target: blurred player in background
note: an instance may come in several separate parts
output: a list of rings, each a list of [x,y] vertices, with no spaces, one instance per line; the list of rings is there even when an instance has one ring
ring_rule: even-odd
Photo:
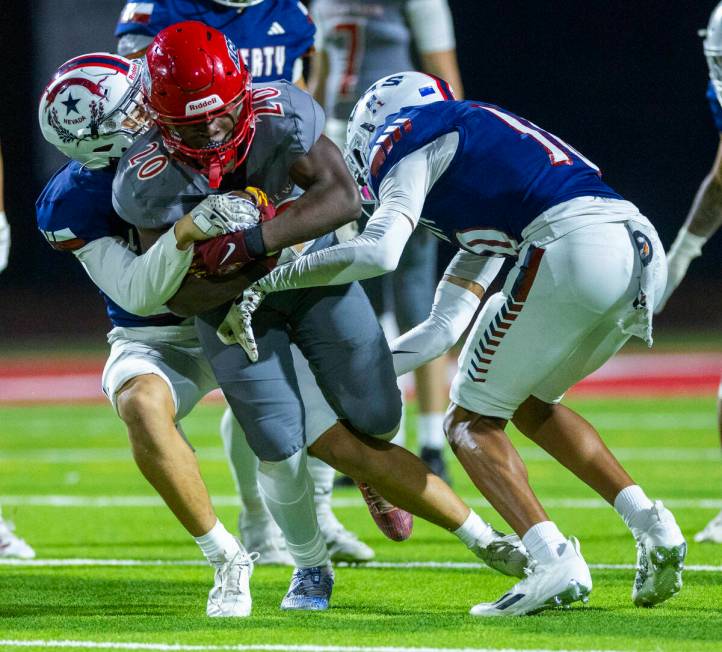
[[[677,234],[668,254],[668,279],[666,289],[656,312],[661,311],[671,295],[683,280],[691,262],[701,255],[703,246],[719,229],[722,224],[722,3],[719,3],[711,15],[707,29],[701,33],[705,36],[703,44],[709,70],[710,79],[707,89],[707,97],[719,138],[717,152],[712,168],[700,185],[687,218]],[[722,511],[708,523],[704,529],[695,535],[695,542],[705,542],[722,543]],[[718,432],[722,444],[722,382],[718,392],[717,412]]]
[[[2,512],[0,507],[0,558],[10,558],[15,557],[23,559],[31,559],[35,557],[35,552],[24,540],[15,535],[13,523],[2,518]],[[4,169],[2,153],[0,148],[0,273],[7,268],[11,242],[10,229],[6,216],[4,202]]]
[[[303,4],[295,0],[156,0],[152,2],[128,2],[122,12],[116,30],[119,54],[132,58],[141,56],[158,32],[169,25],[186,20],[197,20],[216,28],[237,44],[243,60],[256,84],[285,78],[304,89],[303,59],[313,48],[315,28]],[[258,461],[249,446],[239,424],[227,407],[221,422],[221,435],[229,458],[231,469],[242,499],[243,509],[239,516],[239,528],[243,542],[248,548],[263,553],[258,563],[283,563],[294,565],[282,536],[261,498],[257,482]],[[334,470],[322,461],[312,457],[307,460],[314,483],[314,496],[319,524],[333,561],[362,562],[373,558],[375,553],[352,532],[343,527],[331,509]],[[294,356],[300,366],[306,366],[299,351],[294,346]],[[301,382],[313,382],[307,374],[300,374]],[[314,392],[314,384],[307,392]]]
[[[575,537],[566,538],[552,522],[529,485],[527,469],[505,432],[508,420],[613,505],[631,531],[637,545],[637,571],[631,597],[638,607],[659,604],[680,590],[686,544],[672,514],[659,502],[653,503],[624,470],[589,423],[559,402],[567,390],[612,357],[633,334],[651,343],[651,312],[666,281],[665,255],[650,221],[602,181],[599,169],[571,146],[525,119],[488,103],[455,101],[446,82],[417,72],[403,72],[378,80],[359,100],[349,122],[345,158],[360,186],[378,202],[364,233],[351,240],[278,267],[247,290],[235,313],[247,332],[238,341],[250,340],[248,314],[268,293],[323,284],[333,285],[394,270],[417,225],[425,226],[460,248],[439,285],[429,319],[391,343],[396,371],[401,374],[445,352],[456,342],[475,316],[482,296],[500,269],[503,255],[517,260],[501,291],[491,296],[476,320],[461,355],[444,427],[452,448],[477,488],[519,535],[533,560],[526,577],[495,602],[477,604],[470,612],[476,616],[521,615],[587,598],[593,584]]]
[[[340,149],[344,148],[347,120],[359,97],[376,80],[395,71],[413,69],[417,60],[421,70],[444,79],[450,83],[459,99],[463,99],[463,90],[457,61],[452,17],[446,0],[312,0],[308,7],[317,27],[316,53],[313,59],[309,88],[327,113],[326,133]],[[397,268],[392,274],[365,280],[362,284],[383,324],[388,327],[387,316],[391,313],[396,321],[386,336],[408,331],[426,318],[432,304],[437,280],[437,240],[430,231],[420,229],[413,233],[412,244],[404,252]],[[440,358],[414,371],[419,412],[417,426],[421,457],[435,473],[447,478],[443,455],[445,440],[443,432],[443,416],[447,401],[447,366],[444,358]],[[403,445],[405,440],[404,419],[394,442]]]

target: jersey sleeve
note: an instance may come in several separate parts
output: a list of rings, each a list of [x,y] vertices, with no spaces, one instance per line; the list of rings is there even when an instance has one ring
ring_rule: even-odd
[[[38,228],[47,241],[54,249],[64,251],[75,251],[98,239],[113,235],[110,218],[112,211],[110,197],[112,177],[102,172],[98,183],[80,183],[68,173],[72,168],[66,166],[49,181],[36,203],[36,216]]]
[[[414,44],[421,53],[427,53],[452,50],[456,47],[452,16],[447,0],[408,0],[406,8],[406,15],[414,40]]]
[[[287,144],[289,157],[291,161],[308,153],[322,134],[325,122],[325,113],[321,107],[310,94],[291,84],[286,84],[289,110],[288,117],[291,121],[290,131]]]
[[[164,234],[142,255],[137,255],[119,238],[103,238],[93,241],[75,253],[93,282],[117,305],[134,315],[146,316],[168,312],[164,304],[177,292],[187,272],[193,258],[193,247],[183,250],[177,249],[174,231],[170,230]]]
[[[112,184],[112,204],[114,209],[123,220],[139,228],[156,230],[167,229],[199,202],[209,192],[196,189],[193,183],[200,183],[199,176],[172,161],[160,141],[160,137],[154,130],[138,138],[120,160]]]
[[[718,132],[722,133],[722,107],[718,99],[711,81],[709,81],[706,94],[709,104],[715,126]]]

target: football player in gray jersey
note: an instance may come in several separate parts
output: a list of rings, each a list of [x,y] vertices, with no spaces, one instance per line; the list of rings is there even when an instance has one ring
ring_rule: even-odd
[[[304,463],[303,411],[291,362],[289,341],[297,343],[339,420],[308,446],[308,451],[362,483],[372,516],[392,537],[409,537],[411,519],[380,496],[456,534],[473,552],[504,573],[522,576],[527,558],[517,539],[503,537],[471,510],[413,454],[387,442],[395,432],[401,412],[389,348],[363,292],[357,284],[282,293],[265,302],[255,315],[258,363],[251,364],[240,345],[222,345],[217,333],[233,297],[239,295],[253,276],[266,273],[269,253],[322,235],[358,217],[361,200],[337,148],[321,134],[324,114],[308,94],[283,81],[254,89],[233,45],[215,30],[193,22],[178,24],[159,33],[148,51],[144,91],[157,127],[135,142],[120,162],[113,189],[114,208],[122,217],[137,226],[146,245],[187,212],[203,231],[227,233],[208,247],[196,246],[197,265],[207,271],[206,277],[188,276],[168,307],[180,314],[200,314],[196,321],[200,340],[218,381],[265,472],[276,476],[276,486],[265,499],[299,562],[283,606],[294,608],[295,599],[318,598],[319,608],[327,606],[334,576],[314,537],[316,518]],[[252,184],[264,188],[275,204],[288,206],[281,216],[240,230],[226,228],[236,200],[230,191]],[[310,249],[329,245],[333,238],[318,240]],[[311,539],[297,538],[305,523]],[[242,271],[218,277],[229,268]]]
[[[309,8],[316,24],[316,54],[313,59],[309,87],[328,115],[325,132],[341,150],[344,146],[347,119],[358,99],[371,84],[390,73],[419,67],[422,71],[445,79],[454,89],[457,98],[464,99],[456,54],[453,24],[447,0],[313,0]],[[394,273],[361,282],[386,330],[389,338],[409,330],[424,320],[432,305],[437,281],[437,240],[428,230],[416,230]],[[419,410],[417,429],[421,457],[436,473],[445,477],[443,420],[447,399],[447,360],[441,357],[413,371]],[[394,442],[403,445],[405,440],[404,418]]]

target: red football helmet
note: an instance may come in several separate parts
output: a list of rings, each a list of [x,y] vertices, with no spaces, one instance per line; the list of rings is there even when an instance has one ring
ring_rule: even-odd
[[[223,33],[200,22],[187,21],[172,25],[159,32],[147,50],[145,71],[143,77],[143,91],[152,116],[159,128],[165,144],[171,153],[196,168],[209,179],[211,188],[218,188],[222,175],[238,167],[247,157],[255,132],[255,121],[252,105],[251,77],[244,65],[237,48]]]

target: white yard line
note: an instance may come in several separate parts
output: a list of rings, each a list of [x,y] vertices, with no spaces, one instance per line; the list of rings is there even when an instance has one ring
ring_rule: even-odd
[[[148,495],[130,496],[118,496],[102,495],[98,496],[78,495],[0,495],[0,506],[24,506],[70,508],[105,508],[109,507],[146,508],[163,507],[165,504],[159,496]],[[593,509],[612,509],[602,498],[542,498],[541,502],[548,508]],[[668,498],[662,500],[666,506],[672,508],[697,509],[722,509],[722,499],[678,499]],[[341,508],[364,507],[364,502],[360,497],[333,497],[332,506]],[[220,495],[211,497],[215,506],[240,506],[240,499],[234,495]],[[478,496],[462,496],[466,503],[475,507],[489,507],[488,502]]]
[[[0,566],[26,567],[205,567],[209,564],[201,559],[191,560],[93,559],[85,558],[69,558],[67,559],[34,559],[30,560],[12,559],[0,559]],[[463,570],[491,570],[487,565],[476,562],[431,561],[401,562],[388,562],[373,561],[358,565],[344,563],[336,564],[341,567],[359,569],[440,569]],[[591,569],[610,570],[633,570],[637,567],[632,564],[619,564],[599,563],[589,565]],[[685,571],[718,573],[722,572],[722,566],[706,565],[685,565]]]
[[[44,448],[0,451],[0,462],[58,464],[80,464],[111,463],[121,461],[133,464],[131,453],[129,447],[87,447],[83,448]],[[722,454],[718,447],[692,448],[662,447],[649,448],[639,447],[612,447],[614,454],[621,462],[637,461],[660,462],[722,462]],[[525,460],[535,462],[550,462],[554,461],[547,453],[536,447],[522,446],[517,449]],[[227,458],[222,447],[199,447],[197,451],[199,459],[203,461],[225,462]]]
[[[375,646],[333,646],[329,645],[261,644],[208,645],[198,644],[113,642],[68,640],[0,640],[0,648],[10,648],[37,647],[58,649],[69,648],[83,649],[142,650],[165,652],[227,652],[249,652],[253,651],[266,652],[616,652],[612,650],[554,650],[522,648],[454,648]]]

